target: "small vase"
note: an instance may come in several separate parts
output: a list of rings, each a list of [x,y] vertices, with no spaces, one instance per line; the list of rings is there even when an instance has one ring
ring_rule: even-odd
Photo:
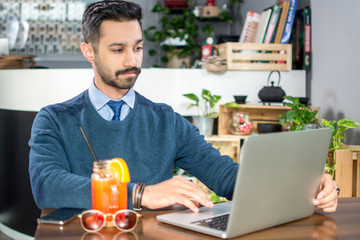
[[[204,137],[208,137],[212,135],[214,122],[214,118],[205,117],[199,116],[193,116],[193,123],[199,130],[200,134],[206,136]]]
[[[232,134],[241,135],[249,135],[252,131],[253,125],[250,119],[248,114],[244,112],[233,112],[232,115],[232,119],[230,122],[230,131]]]

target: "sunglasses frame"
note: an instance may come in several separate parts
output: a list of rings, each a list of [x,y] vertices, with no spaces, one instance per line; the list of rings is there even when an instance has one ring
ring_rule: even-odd
[[[119,230],[123,232],[128,232],[133,231],[136,227],[140,216],[142,215],[137,212],[129,209],[124,209],[120,210],[113,214],[110,213],[106,214],[98,210],[92,209],[88,210],[86,210],[80,214],[78,216],[80,220],[81,225],[84,230],[91,233],[97,232],[101,230],[106,226],[107,220],[106,220],[108,216],[112,216],[112,220],[113,226],[114,226]],[[104,219],[104,221],[102,225],[97,229],[93,230],[88,229],[84,226],[82,218],[83,216],[84,215],[88,213],[97,213],[103,215]],[[136,221],[133,227],[128,229],[123,229],[117,226],[115,220],[115,216],[120,213],[124,213],[122,212],[127,212],[134,213],[136,216]]]

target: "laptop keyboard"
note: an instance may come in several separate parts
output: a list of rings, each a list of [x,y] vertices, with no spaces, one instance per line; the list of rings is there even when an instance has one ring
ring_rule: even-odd
[[[191,223],[197,225],[211,228],[223,231],[226,231],[226,229],[229,217],[229,214],[225,214],[227,215],[224,215],[207,219],[193,222]]]

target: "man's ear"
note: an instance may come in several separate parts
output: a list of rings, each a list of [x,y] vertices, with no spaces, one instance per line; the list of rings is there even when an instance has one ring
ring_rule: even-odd
[[[83,42],[80,46],[81,51],[84,57],[91,63],[95,62],[94,61],[94,51],[93,47],[90,44]]]

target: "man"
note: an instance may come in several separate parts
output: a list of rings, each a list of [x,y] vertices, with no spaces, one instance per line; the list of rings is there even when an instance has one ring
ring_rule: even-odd
[[[209,207],[214,206],[204,192],[196,185],[180,177],[172,178],[174,163],[195,176],[219,195],[231,199],[238,167],[228,156],[221,156],[219,152],[206,142],[195,127],[165,104],[155,104],[134,91],[133,87],[141,70],[143,54],[143,37],[141,23],[142,14],[140,5],[128,2],[111,0],[91,4],[86,10],[83,17],[83,29],[84,41],[81,45],[81,50],[84,56],[92,65],[95,77],[89,89],[70,100],[63,103],[48,106],[40,110],[33,124],[32,135],[29,144],[31,148],[29,169],[34,197],[39,208],[59,208],[64,207],[91,208],[91,189],[90,176],[92,172],[92,158],[78,127],[83,126],[99,159],[108,159],[120,157],[126,160],[131,176],[131,183],[128,183],[128,200],[129,208],[133,208],[134,204],[152,209],[156,209],[177,204],[183,205],[195,212],[198,212],[198,204]],[[324,175],[320,193],[314,203],[319,208],[329,212],[335,211],[337,204],[337,194],[331,179],[328,174]],[[110,105],[120,101],[125,102],[115,112],[120,112],[120,116],[115,115]],[[141,198],[134,197],[141,186],[145,187]],[[119,118],[112,122],[114,115]]]

